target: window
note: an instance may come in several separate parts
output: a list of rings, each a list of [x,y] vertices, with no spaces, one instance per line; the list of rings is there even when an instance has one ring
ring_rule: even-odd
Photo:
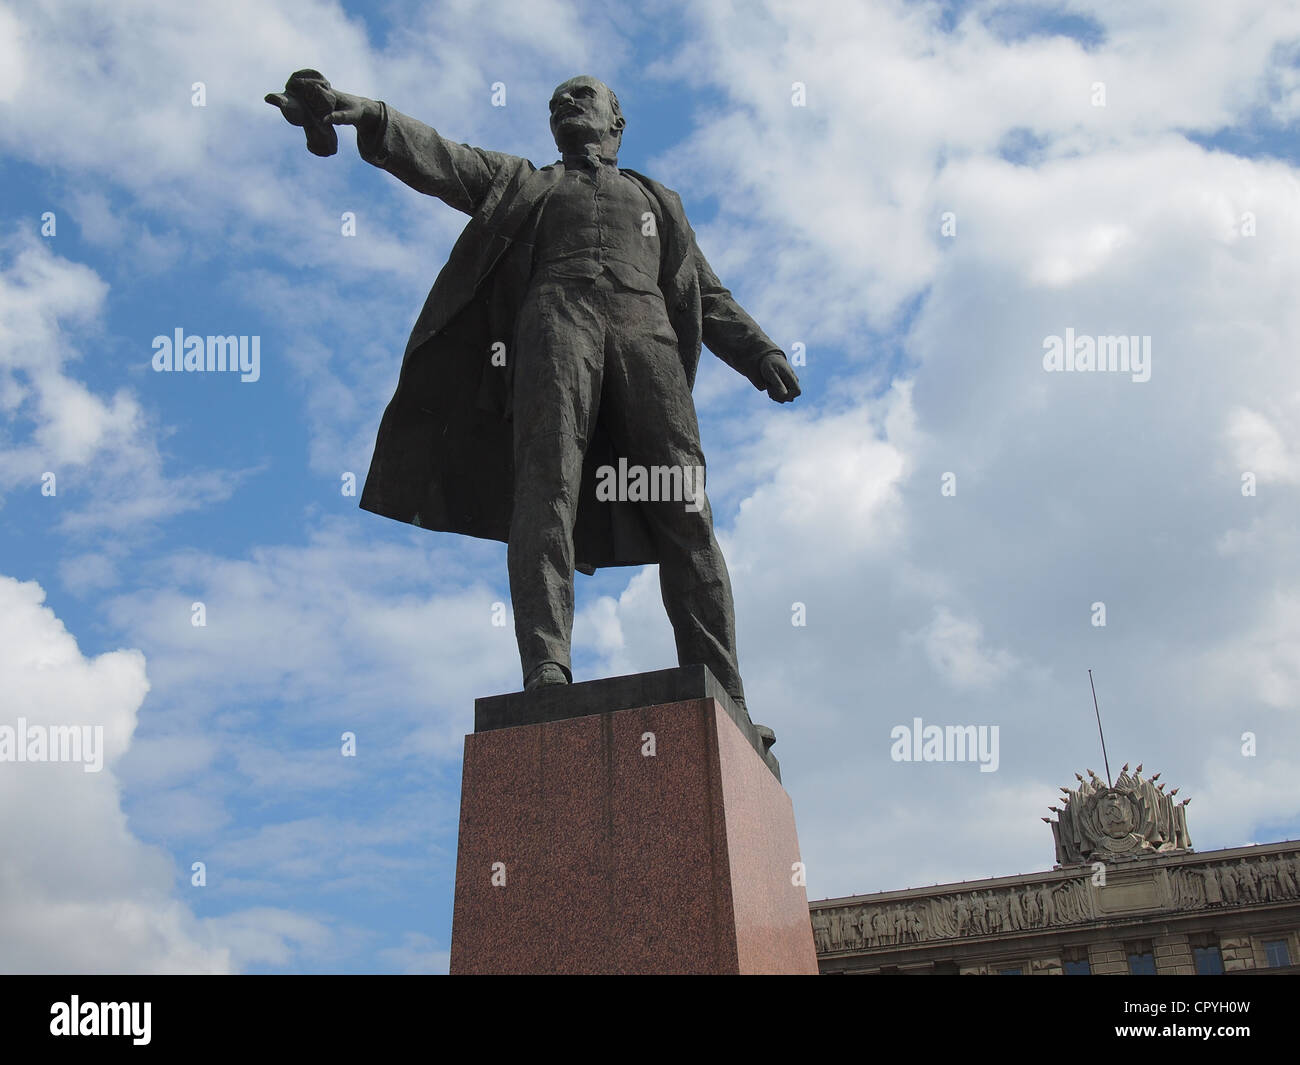
[[[1288,967],[1291,963],[1288,942],[1284,938],[1274,940],[1265,940],[1263,944],[1266,956],[1266,965],[1270,968]]]
[[[1091,971],[1090,962],[1085,958],[1080,959],[1066,959],[1064,962],[1064,974],[1069,975],[1090,975]]]
[[[1013,967],[1011,968],[1005,968],[997,970],[999,975],[1024,975],[1021,967]]]
[[[1223,974],[1224,970],[1220,953],[1218,946],[1210,945],[1206,946],[1193,948],[1196,974],[1207,975]]]
[[[1155,975],[1156,971],[1153,954],[1149,950],[1138,952],[1132,952],[1128,954],[1128,963],[1130,975]]]

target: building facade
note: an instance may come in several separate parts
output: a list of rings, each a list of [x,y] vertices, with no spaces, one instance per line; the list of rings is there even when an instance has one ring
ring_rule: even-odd
[[[1094,777],[1068,793],[1052,824],[1059,864],[1052,871],[813,902],[809,909],[822,974],[1191,974],[1300,972],[1300,843],[1284,842],[1196,853],[1191,849],[1183,803],[1174,805],[1155,782],[1125,769],[1113,787]]]

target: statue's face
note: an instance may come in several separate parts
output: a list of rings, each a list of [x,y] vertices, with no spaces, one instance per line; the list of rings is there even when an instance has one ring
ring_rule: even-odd
[[[579,149],[586,144],[599,142],[614,129],[617,121],[621,129],[621,119],[617,119],[613,111],[608,88],[596,78],[581,76],[569,80],[557,87],[550,102],[550,126],[558,148],[562,151]]]

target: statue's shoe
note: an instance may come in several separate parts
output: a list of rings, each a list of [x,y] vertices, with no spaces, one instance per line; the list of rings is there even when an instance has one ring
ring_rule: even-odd
[[[555,685],[567,684],[571,682],[569,676],[559,664],[552,662],[545,662],[533,670],[525,681],[524,690],[528,690]]]
[[[755,724],[754,728],[762,744],[762,758],[775,775],[778,781],[781,779],[780,764],[772,749],[776,741],[775,732],[767,726]]]
[[[780,766],[779,761],[772,751],[776,738],[774,730],[766,726],[757,724],[752,721],[743,697],[739,698],[732,696],[733,705],[738,709],[760,740],[762,748],[760,755],[780,781]]]
[[[748,723],[754,728],[762,742],[765,757],[776,741],[775,733],[771,728],[753,722],[748,712],[747,706],[743,698],[731,697],[733,704],[739,709]]]

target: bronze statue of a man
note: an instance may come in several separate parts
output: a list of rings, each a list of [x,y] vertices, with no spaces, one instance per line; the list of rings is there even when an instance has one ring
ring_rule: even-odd
[[[575,569],[659,563],[663,602],[673,626],[680,664],[706,664],[742,712],[745,704],[737,659],[732,592],[702,484],[704,461],[691,391],[703,343],[778,403],[800,395],[799,383],[785,356],[722,286],[699,250],[677,193],[616,163],[625,122],[616,95],[595,77],[576,77],[557,87],[550,102],[550,125],[562,159],[539,170],[523,158],[458,144],[378,101],[339,92],[312,70],[291,77],[285,93],[267,95],[291,123],[306,127],[313,152],[332,155],[334,125],[354,125],[362,158],[471,216],[410,334],[395,395],[384,414],[360,506],[421,527],[504,540],[525,688],[569,682]],[[612,470],[637,469],[684,492],[600,493]]]

